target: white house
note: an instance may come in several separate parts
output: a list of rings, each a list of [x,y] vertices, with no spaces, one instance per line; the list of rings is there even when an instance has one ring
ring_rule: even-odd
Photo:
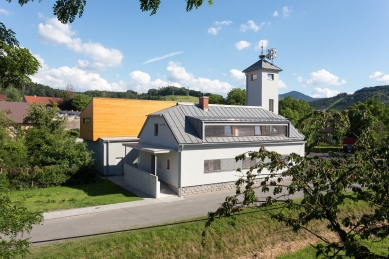
[[[175,106],[149,114],[138,136],[140,142],[123,144],[128,150],[139,150],[137,159],[126,158],[124,164],[124,173],[125,181],[132,186],[158,198],[161,182],[166,185],[179,196],[224,189],[235,187],[234,183],[239,177],[236,168],[248,169],[256,162],[249,159],[243,161],[236,162],[235,157],[245,152],[256,150],[263,146],[269,150],[284,154],[297,153],[304,156],[305,148],[304,138],[287,119],[278,114],[278,73],[281,69],[262,59],[243,71],[247,76],[247,103],[252,106],[208,105],[208,97],[200,97],[199,105],[179,103]]]

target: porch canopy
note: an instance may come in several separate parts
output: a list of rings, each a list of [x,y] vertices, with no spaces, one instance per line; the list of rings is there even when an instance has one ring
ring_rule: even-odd
[[[146,152],[153,154],[160,154],[178,152],[176,151],[178,150],[169,148],[158,146],[153,144],[141,143],[124,143],[123,146],[132,148],[138,150]]]

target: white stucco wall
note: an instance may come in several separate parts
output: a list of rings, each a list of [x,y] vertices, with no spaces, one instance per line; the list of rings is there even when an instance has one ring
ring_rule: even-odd
[[[124,164],[124,179],[125,183],[149,195],[154,198],[158,198],[159,197],[160,189],[160,184],[157,177],[148,173],[126,164]]]
[[[258,151],[261,145],[244,147],[235,147],[231,145],[226,145],[225,147],[213,148],[205,148],[197,150],[193,149],[183,149],[181,156],[181,181],[182,187],[183,187],[217,183],[234,181],[239,178],[239,173],[235,171],[204,173],[204,160],[232,158],[248,151]],[[293,152],[304,155],[305,150],[304,143],[282,143],[278,144],[262,144],[270,151],[275,151],[281,154],[289,154]]]
[[[148,117],[147,121],[146,121],[141,133],[140,134],[139,139],[140,137],[140,143],[146,143],[160,146],[164,147],[177,149],[177,142],[174,136],[168,126],[164,118],[162,117],[156,117],[152,116],[154,117]],[[158,124],[159,125],[158,136],[154,136],[154,124]]]
[[[173,153],[161,154],[157,154],[157,161],[161,161],[161,168],[158,168],[158,164],[157,167],[157,175],[159,179],[160,180],[176,187],[179,187],[178,184],[179,179],[178,174],[179,170],[178,169],[179,162],[178,164],[178,154],[179,153],[175,152]],[[171,168],[167,169],[167,162],[168,158],[170,161],[170,167]]]

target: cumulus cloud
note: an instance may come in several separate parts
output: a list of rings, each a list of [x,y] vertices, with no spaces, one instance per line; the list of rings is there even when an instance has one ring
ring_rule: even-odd
[[[232,21],[228,20],[230,21],[216,21],[215,24],[217,26],[225,25],[229,25],[232,24]]]
[[[13,13],[7,10],[3,9],[0,8],[0,14],[3,14],[7,16],[12,14]]]
[[[161,60],[167,58],[177,55],[181,54],[184,52],[182,51],[178,51],[180,52],[175,52],[167,54],[163,56],[158,57],[150,59],[144,62],[143,64],[146,64]]]
[[[280,79],[279,78],[278,84],[279,88],[287,88],[287,87],[284,81]]]
[[[93,42],[83,43],[80,38],[74,38],[76,32],[71,30],[71,27],[67,24],[63,24],[56,19],[52,18],[47,20],[46,24],[39,23],[39,33],[40,37],[43,41],[48,42],[54,44],[62,44],[67,46],[67,48],[75,52],[84,54],[86,56],[92,59],[97,63],[100,68],[102,64],[105,67],[120,66],[123,58],[123,54],[119,50],[113,49],[109,49],[103,46],[99,43],[91,43]]]
[[[242,71],[235,69],[231,69],[228,74],[228,76],[234,80],[237,83],[241,86],[245,86],[246,84],[246,76]]]
[[[218,31],[222,29],[221,28],[220,26],[218,27],[214,28],[216,27],[210,27],[208,30],[208,34],[215,35],[217,35]]]
[[[261,50],[262,47],[262,45],[265,50],[268,46],[268,42],[269,44],[268,40],[264,39],[265,40],[260,40],[256,46],[255,45],[255,50]]]
[[[336,90],[331,90],[327,88],[319,88],[317,87],[313,89],[312,94],[311,96],[315,98],[326,98],[335,96],[339,94],[341,92]]]
[[[320,71],[310,73],[311,77],[306,83],[306,85],[310,86],[329,85],[342,85],[346,83],[346,81],[344,80],[340,80],[339,77],[336,76],[332,74],[324,69],[321,69]]]
[[[289,16],[289,14],[293,11],[290,9],[286,6],[284,6],[283,9],[283,17],[285,17]]]
[[[380,82],[389,83],[389,75],[387,74],[385,74],[381,72],[377,71],[378,72],[375,72],[371,75],[369,77],[370,80],[375,80],[373,81]]]
[[[242,24],[240,27],[240,31],[244,32],[248,30],[252,30],[256,32],[257,31],[262,28],[262,26],[266,24],[265,22],[262,22],[259,26],[255,24],[255,22],[251,20],[250,20],[246,23],[248,24]]]
[[[297,79],[298,82],[302,83],[303,81],[303,79],[300,75]]]
[[[278,11],[274,11],[273,15],[271,16],[276,17],[279,15]]]
[[[240,41],[236,43],[235,44],[236,48],[239,50],[241,50],[250,46],[250,43],[246,41]]]

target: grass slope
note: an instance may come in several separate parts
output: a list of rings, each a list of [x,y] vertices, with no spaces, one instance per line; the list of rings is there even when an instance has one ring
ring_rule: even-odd
[[[294,233],[282,224],[269,218],[264,212],[252,209],[247,209],[237,217],[237,222],[230,219],[223,219],[215,221],[209,231],[204,249],[201,245],[202,238],[201,234],[204,228],[205,221],[155,227],[145,229],[79,239],[68,242],[32,248],[31,253],[27,258],[56,258],[60,259],[71,258],[185,258],[252,258],[253,252],[266,251],[268,247],[278,243],[289,243],[307,239],[312,236],[305,232]],[[343,208],[343,212],[360,211],[372,211],[367,204],[359,203],[351,203]],[[319,231],[326,231],[325,222],[318,221],[311,225],[312,229]],[[288,252],[285,248],[283,252]]]
[[[199,97],[189,96],[168,95],[164,98],[168,101],[172,101],[183,102],[198,103],[199,101]],[[161,98],[163,98],[162,96]]]
[[[22,191],[17,191],[11,192],[9,196],[12,201],[24,201],[24,206],[33,211],[48,211],[63,210],[67,209],[109,204],[141,200],[141,198],[119,186],[107,179],[97,178],[96,183],[70,186],[62,186],[45,188]]]

